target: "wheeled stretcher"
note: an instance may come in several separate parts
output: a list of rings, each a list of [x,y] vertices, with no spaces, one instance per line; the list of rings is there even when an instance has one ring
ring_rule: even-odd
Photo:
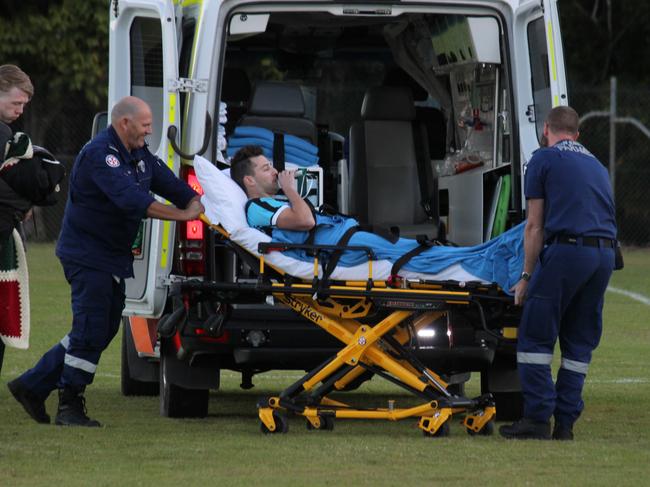
[[[487,326],[485,311],[508,306],[511,300],[494,285],[478,282],[440,281],[394,277],[385,281],[373,279],[373,254],[370,248],[345,247],[346,250],[362,250],[369,255],[364,278],[348,280],[334,280],[323,275],[320,261],[326,254],[344,249],[336,246],[326,246],[263,242],[258,243],[257,255],[231,239],[231,235],[221,226],[213,224],[204,218],[220,240],[251,266],[258,269],[257,282],[184,282],[184,292],[196,288],[202,299],[214,299],[223,302],[267,302],[286,306],[338,339],[342,345],[340,351],[289,386],[277,396],[265,398],[258,405],[262,431],[266,433],[287,432],[287,414],[304,416],[310,429],[332,429],[335,418],[348,418],[398,420],[413,417],[419,418],[419,427],[425,435],[443,436],[449,433],[449,421],[452,415],[463,415],[463,424],[469,434],[490,434],[493,429],[492,421],[496,412],[494,401],[489,394],[469,398],[451,393],[446,380],[429,368],[414,354],[410,345],[418,331],[457,310],[472,313],[487,336],[497,334]],[[417,397],[422,402],[400,408],[393,399],[381,408],[358,407],[330,398],[330,393],[344,390],[370,374],[381,377]],[[312,279],[296,278],[268,261],[269,256],[296,248],[306,249],[314,255]]]

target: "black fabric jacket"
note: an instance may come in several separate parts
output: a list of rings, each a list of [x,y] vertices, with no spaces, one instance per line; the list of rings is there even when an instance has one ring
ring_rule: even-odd
[[[31,206],[37,205],[42,206],[51,205],[56,203],[55,193],[58,189],[58,185],[65,175],[65,168],[46,150],[35,145],[32,158],[23,158],[22,153],[12,154],[19,159],[17,163],[3,168],[0,172],[0,242],[4,242],[9,237],[16,226],[22,219]],[[15,149],[12,130],[5,124],[0,121],[0,165],[6,161],[5,154],[7,150]],[[29,145],[29,138],[22,135],[20,151],[26,148],[25,144]]]

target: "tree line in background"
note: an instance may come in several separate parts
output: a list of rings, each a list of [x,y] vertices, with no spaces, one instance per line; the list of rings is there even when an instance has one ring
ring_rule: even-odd
[[[573,85],[597,86],[607,82],[610,76],[616,75],[623,84],[647,84],[650,80],[650,2],[641,2],[634,0],[559,0],[559,9],[565,58],[567,66],[569,82]]]
[[[3,0],[0,12],[0,63],[16,63],[31,75],[37,91],[24,122],[34,140],[43,140],[52,128],[56,132],[58,114],[69,112],[72,107],[87,117],[106,107],[108,60],[108,16],[110,4],[109,0]],[[559,0],[559,7],[569,83],[572,88],[602,86],[611,75],[616,75],[623,87],[626,83],[637,85],[647,84],[650,79],[650,3],[634,0]],[[61,136],[55,136],[53,140],[61,140]]]
[[[29,133],[34,141],[46,147],[68,141],[75,146],[64,149],[73,152],[80,148],[79,137],[64,133],[71,127],[63,120],[69,117],[86,120],[89,128],[93,113],[106,108],[108,69],[108,16],[109,2],[105,0],[3,0],[0,12],[0,62],[17,64],[30,75],[35,87],[35,94],[22,120],[25,131]],[[90,133],[88,129],[80,139],[82,144]]]

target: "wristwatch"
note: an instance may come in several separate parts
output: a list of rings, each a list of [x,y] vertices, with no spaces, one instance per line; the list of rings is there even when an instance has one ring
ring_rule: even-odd
[[[527,272],[523,271],[520,276],[520,280],[523,280],[529,282],[531,278],[531,274]]]

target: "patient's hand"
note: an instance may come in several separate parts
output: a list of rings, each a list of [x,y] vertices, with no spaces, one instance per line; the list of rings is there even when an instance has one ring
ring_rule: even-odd
[[[281,188],[286,195],[287,190],[292,190],[297,191],[295,176],[295,170],[284,170],[278,174],[278,182]]]

